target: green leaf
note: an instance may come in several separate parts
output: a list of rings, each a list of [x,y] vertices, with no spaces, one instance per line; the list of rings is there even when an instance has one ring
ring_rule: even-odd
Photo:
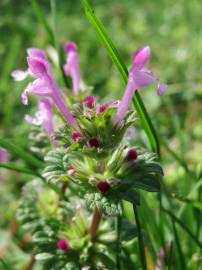
[[[25,161],[32,166],[37,167],[35,168],[40,168],[40,169],[44,167],[43,164],[43,162],[38,159],[26,150],[23,149],[19,146],[15,145],[12,143],[7,141],[7,140],[0,138],[0,146],[1,146],[6,149],[12,153],[16,156],[21,158]]]
[[[137,188],[142,189],[149,192],[159,192],[160,190],[160,183],[157,178],[158,177],[156,177],[152,175],[148,175],[148,177],[145,177],[139,181],[135,181],[134,186]]]
[[[128,242],[132,240],[136,237],[137,237],[137,230],[135,225],[130,223],[128,220],[124,219],[122,220],[121,229],[121,241],[123,241]]]
[[[113,261],[111,257],[108,257],[110,256],[103,253],[99,253],[98,258],[97,256],[97,260],[102,262],[107,268],[108,269],[113,270],[113,269],[115,270],[116,268],[115,262]]]
[[[85,199],[87,204],[89,208],[93,210],[96,206],[99,210],[99,211],[105,215],[110,216],[116,216],[120,214],[121,213],[121,209],[119,205],[114,200],[107,197],[102,196],[102,194],[97,192],[98,193],[88,193],[85,195]]]
[[[48,182],[51,181],[55,183],[56,182],[65,178],[67,178],[67,170],[69,166],[67,153],[65,149],[61,148],[58,148],[58,149],[50,151],[44,158],[47,164],[47,165],[43,172],[43,176]]]
[[[53,254],[49,253],[40,253],[36,255],[35,258],[37,260],[48,260],[53,258],[55,256]]]
[[[96,16],[94,11],[91,7],[88,1],[89,0],[80,0],[85,10],[86,15],[89,21],[92,25],[100,38],[103,44],[107,50],[109,54],[123,78],[125,83],[127,83],[128,77],[128,72],[126,67],[124,63],[114,45],[107,33],[102,23]],[[134,96],[133,99],[133,103],[135,107],[142,122],[145,131],[149,139],[152,151],[156,152],[160,157],[160,148],[158,139],[154,128],[151,120],[149,116],[141,98],[138,92],[136,91]]]

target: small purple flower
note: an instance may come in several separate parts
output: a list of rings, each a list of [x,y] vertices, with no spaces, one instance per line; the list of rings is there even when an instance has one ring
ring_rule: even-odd
[[[77,95],[79,91],[80,87],[80,76],[79,63],[77,47],[75,43],[71,42],[67,42],[64,46],[66,53],[66,63],[64,66],[64,70],[66,75],[72,77],[73,87],[74,94]]]
[[[127,111],[134,93],[137,89],[145,87],[150,85],[155,82],[158,82],[157,93],[159,95],[163,95],[167,87],[164,83],[160,82],[156,76],[154,75],[152,71],[144,67],[149,62],[150,58],[150,47],[147,46],[136,51],[133,55],[133,59],[132,66],[129,72],[128,82],[122,99],[119,105],[118,104],[118,109],[115,118],[115,124],[120,123],[120,121],[124,118],[125,114]]]
[[[64,118],[68,123],[72,127],[76,129],[78,128],[78,124],[71,113],[68,109],[64,101],[65,99],[57,84],[54,79],[52,72],[45,53],[42,49],[32,48],[27,50],[28,55],[27,59],[28,65],[28,70],[25,72],[35,78],[34,82],[29,83],[27,87],[23,92],[21,96],[22,96],[22,102],[24,105],[28,105],[28,95],[31,94],[37,96],[44,97],[48,97],[52,99],[58,108],[61,112]],[[21,73],[19,77],[20,71],[14,71],[12,74],[15,80],[23,77]]]
[[[35,117],[29,116],[31,115],[26,115],[25,118],[26,121],[34,125],[38,126],[42,125],[47,132],[47,133],[50,137],[53,133],[54,132],[53,127],[53,122],[52,124],[54,114],[51,103],[48,99],[44,98],[39,100],[38,110],[35,115]]]
[[[47,60],[46,54],[45,53],[42,49],[36,48],[28,48],[27,51],[27,56],[29,57],[33,57],[41,59]],[[32,75],[31,71],[28,69],[24,71],[22,70],[16,70],[11,73],[12,78],[17,81],[21,81],[23,80],[30,75]]]
[[[163,247],[161,247],[158,255],[157,262],[156,267],[155,265],[155,270],[162,270],[163,268],[163,263],[165,255],[165,251],[164,251]]]
[[[8,153],[6,149],[2,148],[0,148],[0,162],[5,163],[9,162],[8,161]]]

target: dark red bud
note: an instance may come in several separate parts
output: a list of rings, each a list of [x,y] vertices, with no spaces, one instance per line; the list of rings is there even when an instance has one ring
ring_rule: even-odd
[[[89,140],[89,143],[91,147],[94,147],[98,148],[100,146],[99,141],[95,138],[93,138]]]
[[[81,134],[77,132],[73,132],[71,136],[72,140],[76,142],[78,142],[82,136],[81,135]]]
[[[107,108],[108,107],[104,105],[100,105],[99,109],[98,110],[99,113],[103,113]]]
[[[69,250],[69,246],[67,241],[63,239],[61,239],[57,241],[57,248],[63,250],[64,251],[68,251]]]
[[[134,149],[130,149],[127,154],[127,159],[128,161],[132,161],[137,159],[138,155],[137,151]]]
[[[97,184],[97,188],[103,193],[108,192],[111,188],[109,184],[109,183],[104,180],[105,181],[101,181]]]

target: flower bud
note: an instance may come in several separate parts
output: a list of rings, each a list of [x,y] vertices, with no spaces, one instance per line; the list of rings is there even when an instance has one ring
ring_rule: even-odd
[[[137,159],[138,155],[137,151],[134,149],[130,149],[127,154],[127,159],[128,161],[132,161]]]
[[[100,181],[97,185],[97,187],[99,190],[100,191],[103,193],[108,192],[111,188],[108,182],[104,180],[102,181]]]
[[[95,104],[96,100],[97,99],[93,96],[88,96],[84,99],[84,103],[87,105],[92,106]]]
[[[98,109],[98,113],[100,113],[100,114],[104,112],[105,112],[105,111],[107,108],[108,107],[104,105],[100,105]]]
[[[97,149],[100,145],[99,141],[95,138],[93,138],[89,140],[89,145],[92,147],[96,147]]]
[[[68,251],[69,250],[69,246],[67,241],[63,239],[61,239],[57,241],[57,248],[64,251]]]
[[[81,134],[77,132],[73,132],[71,136],[72,140],[76,142],[78,142],[80,140],[81,136]]]

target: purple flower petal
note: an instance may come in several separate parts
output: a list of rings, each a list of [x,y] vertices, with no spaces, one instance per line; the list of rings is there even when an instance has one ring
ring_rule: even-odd
[[[28,47],[27,52],[28,57],[40,58],[46,60],[47,60],[47,57],[45,51],[41,49],[37,48],[29,48]]]
[[[42,59],[40,58],[28,57],[27,60],[29,68],[29,70],[34,77],[38,78],[42,78],[48,75],[48,63]]]
[[[64,66],[64,70],[66,75],[72,77],[74,94],[77,95],[79,91],[80,85],[80,77],[79,62],[77,48],[76,44],[72,42],[68,42],[70,43],[65,43],[64,47],[66,52],[66,63]]]
[[[129,80],[135,89],[134,90],[145,87],[150,85],[154,82],[156,81],[156,77],[151,73],[150,73],[143,71],[130,71],[129,76]]]
[[[30,123],[34,125],[38,126],[42,125],[47,132],[50,137],[53,133],[53,126],[52,122],[54,114],[52,108],[52,106],[49,100],[47,99],[41,99],[39,102],[39,110],[35,113],[35,117],[33,117],[29,115],[25,115],[25,120]]]
[[[150,47],[148,46],[141,48],[136,51],[133,55],[133,64],[135,68],[135,69],[139,69],[139,70],[143,68],[145,65],[149,63],[150,57]]]
[[[0,148],[0,162],[5,163],[9,162],[8,161],[8,151],[6,149],[2,148]]]
[[[166,90],[168,86],[164,83],[160,82],[158,87],[157,90],[156,89],[158,95],[161,96],[165,93],[165,89]]]

